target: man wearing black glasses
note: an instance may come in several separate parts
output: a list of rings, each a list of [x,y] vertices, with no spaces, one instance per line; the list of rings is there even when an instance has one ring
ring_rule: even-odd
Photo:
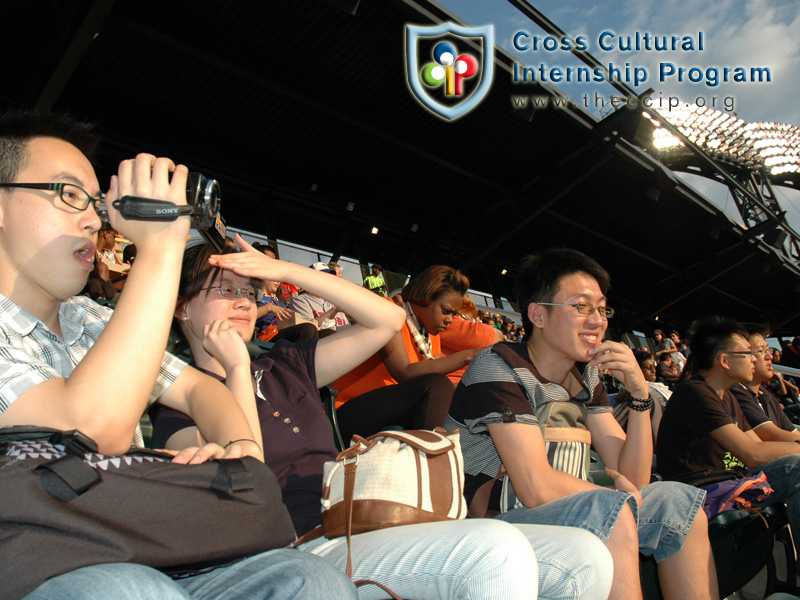
[[[147,154],[122,162],[106,193],[110,223],[136,243],[138,253],[125,290],[114,312],[84,297],[74,297],[84,286],[92,268],[101,221],[97,210],[101,188],[89,159],[97,140],[89,127],[62,116],[28,112],[0,114],[0,425],[33,425],[65,430],[78,429],[97,442],[99,452],[109,455],[123,454],[142,438],[135,433],[145,408],[155,400],[193,415],[207,439],[218,443],[179,452],[174,462],[195,464],[213,458],[251,455],[263,460],[261,449],[233,395],[220,383],[164,353],[175,304],[183,252],[190,226],[187,216],[171,222],[128,221],[121,218],[111,204],[125,194],[186,204],[187,168]],[[190,598],[318,598],[323,596],[356,598],[351,584],[321,560],[306,554],[280,550],[253,556],[228,566],[175,581],[153,568],[121,562],[88,566],[49,579],[25,598],[32,600],[53,598],[141,600],[147,598],[174,600]],[[6,480],[0,472],[0,494],[13,494]],[[0,538],[0,553],[14,536],[5,530]],[[301,577],[286,586],[288,572]],[[32,557],[28,569],[35,570],[40,561]],[[120,550],[114,559],[121,561],[126,557]]]
[[[755,357],[755,373],[752,381],[748,383],[739,383],[732,388],[732,392],[739,404],[747,420],[761,441],[786,441],[793,442],[800,439],[800,434],[785,412],[779,400],[769,385],[770,381],[776,376],[772,366],[772,352],[765,339],[770,336],[767,326],[749,323],[744,325],[750,335],[748,339]]]
[[[786,502],[792,531],[800,533],[800,440],[763,441],[752,428],[730,389],[741,384],[750,385],[756,374],[758,361],[763,359],[766,343],[761,335],[751,336],[747,329],[733,319],[713,317],[700,320],[693,325],[690,340],[691,354],[696,374],[676,387],[665,410],[660,426],[656,448],[659,473],[667,479],[674,479],[691,472],[707,470],[727,470],[737,466],[746,466],[755,472],[764,471],[775,492],[769,498],[770,502]],[[764,342],[754,349],[751,340]]]
[[[484,351],[472,361],[455,393],[446,428],[461,428],[466,477],[465,494],[475,517],[493,510],[503,513],[497,517],[510,522],[579,527],[591,531],[605,542],[614,560],[614,578],[609,598],[642,598],[639,577],[639,552],[656,557],[664,598],[709,598],[717,596],[716,574],[707,534],[707,520],[701,509],[702,492],[681,484],[649,484],[652,459],[649,388],[629,346],[602,338],[615,311],[607,305],[609,274],[594,260],[572,249],[553,249],[526,258],[517,280],[517,295],[527,339],[525,344],[499,343]],[[627,436],[615,420],[600,374],[611,374],[627,386],[630,411]],[[604,489],[589,479],[589,448],[593,446],[606,466],[615,489]]]

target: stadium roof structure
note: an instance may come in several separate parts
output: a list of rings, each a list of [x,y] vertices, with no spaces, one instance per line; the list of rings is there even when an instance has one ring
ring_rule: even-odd
[[[551,110],[515,110],[509,98],[520,91],[509,81],[514,58],[495,47],[495,74],[490,93],[469,115],[448,123],[421,107],[407,88],[402,44],[406,22],[422,25],[459,20],[440,5],[426,0],[293,0],[289,2],[186,0],[74,0],[67,2],[29,0],[4,6],[6,29],[0,42],[6,66],[3,93],[12,104],[67,111],[96,121],[106,140],[96,165],[103,182],[121,159],[143,151],[169,156],[219,180],[223,191],[222,214],[231,226],[380,264],[387,270],[412,274],[433,263],[449,263],[466,271],[476,288],[511,299],[516,266],[526,253],[551,246],[571,246],[594,256],[611,272],[613,287],[608,303],[618,308],[614,328],[650,330],[655,324],[684,330],[696,316],[719,314],[770,322],[779,334],[800,333],[800,268],[797,261],[797,238],[764,190],[769,177],[748,181],[724,168],[753,217],[737,224],[671,170],[699,164],[710,176],[724,178],[708,150],[687,160],[654,147],[646,129],[658,129],[648,117],[618,111],[600,120],[574,104]],[[522,0],[509,0],[529,17],[550,30],[558,29]],[[526,93],[565,97],[557,88],[530,83]],[[664,124],[690,151],[698,147],[673,125]]]

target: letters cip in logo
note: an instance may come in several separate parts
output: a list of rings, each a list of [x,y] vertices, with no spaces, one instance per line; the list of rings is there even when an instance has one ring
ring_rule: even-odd
[[[452,23],[446,23],[436,26],[427,26],[406,25],[405,50],[407,81],[411,92],[421,104],[439,116],[447,120],[457,119],[473,109],[487,94],[493,78],[493,57],[494,33],[492,25],[476,28],[463,27]],[[430,52],[420,51],[420,42],[429,41],[448,34],[464,38],[476,38],[482,41],[483,57],[475,56],[477,52],[465,43],[459,49],[457,43],[443,40],[435,44]],[[447,103],[438,102],[432,95],[437,92]],[[466,92],[464,83],[479,82]]]

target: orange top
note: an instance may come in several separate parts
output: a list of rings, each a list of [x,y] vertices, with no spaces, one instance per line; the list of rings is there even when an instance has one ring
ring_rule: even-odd
[[[333,382],[332,387],[339,391],[336,397],[336,409],[352,398],[381,387],[397,384],[398,382],[393,378],[384,364],[378,353],[376,353],[359,366]],[[404,325],[401,331],[410,363],[419,362],[424,359],[417,348],[407,324]],[[441,347],[438,335],[430,335],[431,345],[431,355],[435,356],[441,353]]]
[[[459,351],[489,346],[495,343],[495,328],[482,322],[473,322],[456,315],[447,329],[440,334],[442,351],[443,356],[447,356]],[[460,381],[467,367],[465,366],[446,375],[456,386]]]

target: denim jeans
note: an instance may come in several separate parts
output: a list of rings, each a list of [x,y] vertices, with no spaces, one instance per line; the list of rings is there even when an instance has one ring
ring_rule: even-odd
[[[353,577],[375,580],[389,587],[400,597],[418,600],[533,600],[538,597],[549,600],[605,600],[610,589],[613,571],[610,554],[597,537],[577,528],[522,525],[517,526],[490,519],[468,519],[388,528],[352,536]],[[298,549],[324,557],[344,572],[347,559],[346,538],[320,538],[301,545]],[[375,600],[388,597],[376,585],[359,587],[359,600]]]
[[[174,580],[155,569],[142,565],[126,563],[113,563],[85,567],[50,579],[26,596],[24,600],[187,600],[318,600],[322,598],[356,599],[355,586],[328,562],[313,556],[293,550],[272,550],[202,574]]]
[[[695,517],[702,507],[706,491],[683,484],[674,482],[657,482],[640,489],[643,501],[642,507],[637,507],[632,494],[610,489],[601,489],[579,492],[547,503],[534,508],[519,508],[500,515],[498,519],[513,523],[544,524],[578,527],[592,532],[605,542],[610,534],[625,504],[629,504],[637,520],[640,552],[648,556],[652,555],[659,562],[675,554],[682,548]]]
[[[800,454],[792,454],[779,457],[750,470],[755,473],[762,471],[767,475],[767,479],[774,491],[761,505],[769,505],[777,503],[785,503],[787,507],[787,514],[794,539],[800,536]]]

